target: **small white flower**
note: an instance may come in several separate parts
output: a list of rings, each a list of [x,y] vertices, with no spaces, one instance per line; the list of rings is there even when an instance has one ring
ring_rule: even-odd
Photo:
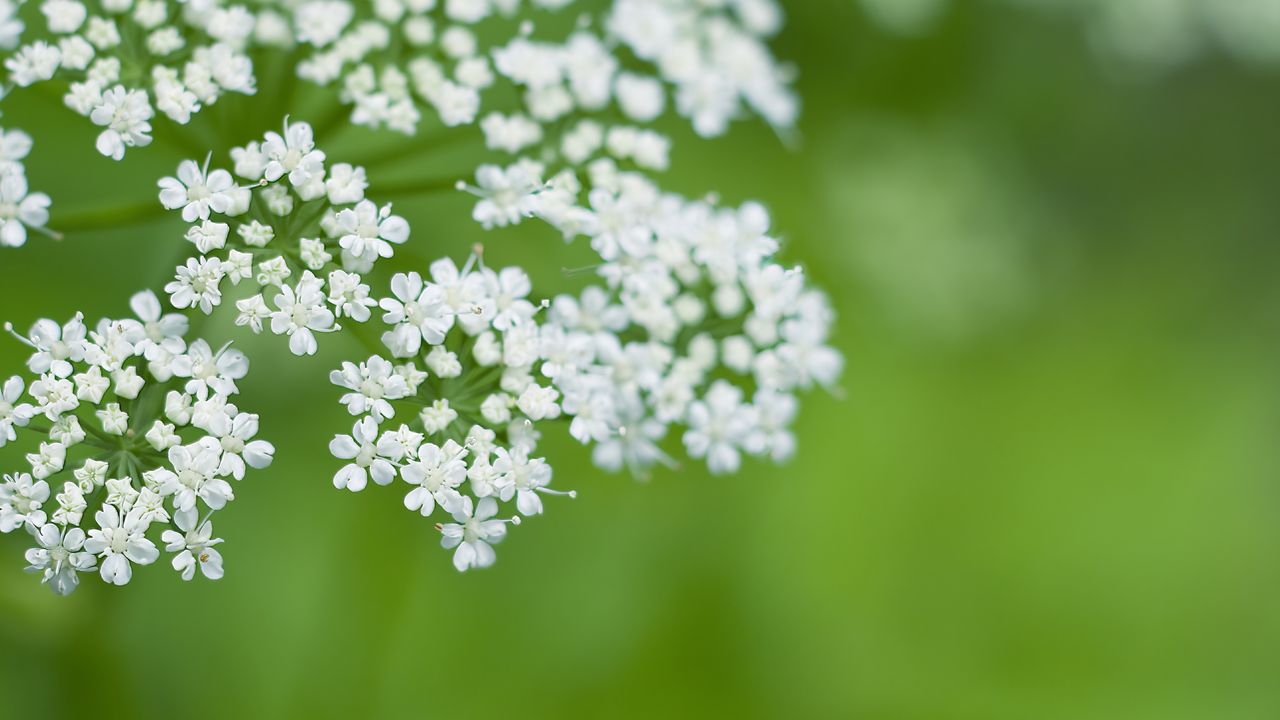
[[[295,289],[287,285],[282,287],[274,302],[278,310],[271,315],[271,332],[290,336],[289,348],[296,355],[313,355],[319,349],[313,332],[328,332],[336,329],[333,312],[327,308],[325,297],[318,287],[318,282],[308,271]]]
[[[378,356],[371,356],[366,362],[358,365],[344,361],[341,370],[330,373],[330,383],[353,391],[343,395],[341,402],[352,415],[369,414],[376,423],[394,416],[394,410],[390,401],[404,398],[411,394],[404,378],[397,373],[390,362]]]
[[[395,439],[385,436],[378,438],[378,425],[372,418],[366,417],[355,423],[351,435],[336,435],[329,445],[330,452],[335,458],[353,461],[340,469],[333,479],[335,488],[359,492],[365,488],[370,477],[379,485],[389,485],[395,478],[396,468],[389,459],[397,453]]]
[[[78,527],[71,527],[64,530],[53,524],[45,524],[33,533],[39,547],[29,549],[25,555],[29,571],[42,573],[42,582],[49,585],[52,591],[59,595],[66,595],[75,590],[79,582],[78,573],[95,570],[96,560],[92,554],[84,551],[86,536],[83,530]]]
[[[462,507],[462,496],[455,490],[466,479],[467,467],[464,460],[467,450],[451,440],[441,447],[430,443],[424,444],[418,449],[416,458],[403,466],[401,476],[409,484],[418,486],[408,493],[404,500],[405,507],[427,518],[438,503],[446,512],[453,513]]]
[[[222,538],[213,538],[212,523],[207,520],[197,526],[197,514],[193,511],[175,513],[174,521],[179,530],[165,530],[161,538],[166,544],[165,551],[176,554],[172,561],[173,568],[179,572],[184,581],[191,581],[194,577],[197,566],[205,577],[211,580],[217,580],[223,578],[223,558],[214,546],[223,542]]]
[[[515,521],[494,520],[498,510],[497,502],[491,497],[482,498],[473,506],[472,498],[464,496],[460,507],[451,513],[455,522],[439,526],[442,533],[442,546],[447,549],[456,548],[453,558],[454,567],[460,571],[491,566],[497,558],[492,546],[501,541],[506,535],[506,523]]]
[[[0,177],[0,247],[19,247],[26,243],[28,227],[43,230],[49,218],[48,208],[51,202],[49,196],[43,193],[28,193],[28,185],[25,176],[20,172],[11,172]]]
[[[15,475],[4,475],[0,487],[0,533],[8,533],[27,524],[37,527],[43,525],[46,519],[46,514],[42,507],[49,497],[50,491],[47,483],[39,479],[33,479],[32,474],[20,473]]]
[[[122,159],[126,148],[147,146],[152,142],[150,120],[155,114],[144,91],[126,89],[123,85],[116,85],[103,93],[102,102],[89,113],[91,121],[106,128],[98,137],[96,145],[100,153],[116,160]]]
[[[211,211],[221,214],[226,213],[230,206],[231,200],[228,192],[235,183],[228,171],[217,169],[210,173],[208,169],[208,160],[203,168],[191,160],[184,160],[179,164],[176,177],[162,178],[159,182],[161,203],[167,209],[181,209],[183,221],[190,223],[197,219],[208,220]],[[224,241],[226,233],[224,224],[222,234]]]
[[[159,558],[159,551],[152,542],[144,536],[146,524],[141,521],[140,514],[128,513],[122,517],[120,511],[113,505],[107,504],[96,514],[95,519],[99,527],[90,531],[83,545],[84,551],[103,559],[100,569],[100,575],[105,582],[119,586],[127,585],[132,576],[132,564],[149,565]]]
[[[287,174],[290,182],[295,188],[305,186],[313,176],[322,176],[325,153],[315,149],[311,125],[302,122],[289,124],[286,120],[283,135],[269,131],[260,149],[267,162],[263,168],[263,177],[272,183]],[[334,2],[329,4],[336,6],[347,4]],[[348,5],[347,13],[351,13]]]

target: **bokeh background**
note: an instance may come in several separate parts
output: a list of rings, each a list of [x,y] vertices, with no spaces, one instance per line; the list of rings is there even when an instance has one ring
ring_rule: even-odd
[[[849,360],[840,389],[804,398],[798,458],[783,468],[751,463],[737,476],[714,479],[694,465],[640,482],[595,471],[581,447],[547,437],[559,484],[581,491],[508,536],[491,571],[456,575],[430,524],[402,509],[398,493],[377,487],[355,496],[333,490],[326,439],[350,425],[324,375],[360,347],[331,337],[313,359],[283,357],[281,342],[237,335],[224,315],[205,325],[207,335],[236,339],[255,361],[244,395],[279,448],[276,466],[236,487],[238,502],[219,516],[228,573],[222,582],[184,584],[164,565],[145,570],[123,591],[92,582],[60,600],[21,571],[25,537],[0,539],[0,717],[328,718],[517,717],[671,717],[1244,719],[1280,717],[1280,282],[1280,132],[1280,70],[1211,46],[1176,63],[1138,63],[1105,51],[1076,17],[979,0],[884,12],[890,1],[806,0],[786,3],[790,21],[775,50],[795,62],[806,107],[798,135],[781,140],[759,123],[742,123],[728,138],[700,143],[676,128],[672,189],[768,202],[785,251],[832,295],[840,316],[835,342]],[[322,139],[331,158],[369,164],[373,197],[393,200],[415,229],[399,269],[485,241],[491,264],[523,263],[540,287],[560,291],[586,280],[562,269],[586,264],[588,253],[532,226],[486,234],[468,219],[468,198],[430,188],[473,167],[480,150],[468,133],[431,132],[413,142],[341,127],[326,93],[285,83],[278,67],[264,70],[262,98],[222,101],[182,133],[163,120],[154,146],[116,164],[91,152],[93,130],[40,91],[10,97],[0,121],[32,130],[31,186],[51,192],[65,240],[0,253],[0,315],[23,328],[39,316],[122,315],[131,292],[164,284],[181,249],[181,224],[156,212],[154,182],[184,158],[249,140],[278,125],[286,107],[329,128]],[[24,348],[0,340],[0,366],[18,370]]]

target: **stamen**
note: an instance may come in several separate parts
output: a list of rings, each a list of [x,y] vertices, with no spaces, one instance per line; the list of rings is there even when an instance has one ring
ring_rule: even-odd
[[[4,324],[4,330],[10,334],[20,342],[25,345],[33,349],[40,349],[26,337],[17,333],[14,328],[11,322],[6,321]]]
[[[61,233],[50,229],[44,226],[36,226],[29,226],[29,228],[55,241],[60,241],[64,239],[64,235]]]
[[[576,490],[565,491],[561,491],[548,488],[537,488],[537,492],[550,495],[566,496],[571,499],[576,499],[577,495]]]
[[[580,274],[586,272],[595,271],[606,265],[604,262],[575,268],[562,267],[560,271],[566,275],[571,275]]]

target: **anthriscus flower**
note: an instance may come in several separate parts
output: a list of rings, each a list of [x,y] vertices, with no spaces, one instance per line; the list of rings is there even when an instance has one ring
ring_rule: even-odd
[[[131,304],[138,318],[104,319],[88,327],[79,314],[64,324],[40,319],[27,335],[13,335],[33,350],[27,365],[31,378],[15,375],[4,382],[0,394],[0,444],[16,442],[27,448],[26,467],[5,473],[0,484],[0,532],[28,531],[37,545],[26,553],[27,564],[59,595],[75,590],[81,574],[97,571],[104,583],[127,585],[136,567],[150,565],[160,558],[158,539],[173,556],[172,566],[188,581],[198,568],[209,580],[222,577],[222,556],[212,547],[223,541],[213,536],[211,516],[235,499],[234,484],[245,477],[246,468],[263,469],[273,462],[274,446],[258,438],[259,416],[242,411],[232,402],[249,367],[244,355],[228,347],[215,351],[203,340],[186,341],[187,320],[178,315],[162,315],[157,297],[147,291],[134,297]]]

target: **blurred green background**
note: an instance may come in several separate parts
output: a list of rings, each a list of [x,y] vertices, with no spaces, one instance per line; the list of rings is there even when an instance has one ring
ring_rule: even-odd
[[[1099,60],[1075,23],[990,2],[958,2],[923,33],[899,38],[872,25],[852,0],[786,2],[790,22],[774,48],[797,65],[805,107],[800,136],[789,148],[756,122],[706,144],[678,131],[670,188],[769,203],[789,261],[803,263],[840,311],[836,342],[849,360],[840,392],[803,399],[797,460],[781,468],[752,463],[736,477],[711,478],[694,466],[643,483],[594,471],[583,448],[547,436],[559,484],[581,492],[509,535],[493,570],[457,575],[429,523],[403,510],[398,492],[377,487],[355,496],[333,490],[326,439],[350,425],[324,376],[339,359],[362,353],[356,344],[329,337],[315,359],[284,357],[282,342],[234,334],[225,315],[205,326],[213,338],[235,338],[255,362],[241,405],[261,412],[279,460],[237,487],[238,501],[218,517],[228,575],[222,582],[184,584],[163,564],[139,573],[123,591],[92,582],[60,600],[21,571],[25,536],[0,537],[0,717],[695,717],[1244,719],[1280,717],[1280,428],[1279,137],[1280,73],[1213,55],[1162,73],[1130,72]],[[0,314],[23,328],[39,316],[122,315],[131,292],[167,281],[181,244],[181,222],[153,213],[156,180],[197,148],[245,142],[278,125],[287,102],[296,118],[329,116],[327,93],[282,85],[263,67],[262,98],[221,102],[181,135],[161,121],[156,145],[115,164],[92,153],[93,128],[38,91],[10,97],[0,124],[27,128],[38,140],[29,168],[33,188],[49,191],[68,238],[0,253]],[[413,141],[342,128],[322,138],[331,159],[370,163],[371,197],[394,200],[415,231],[395,267],[407,269],[486,241],[491,264],[522,263],[545,291],[583,283],[560,269],[585,264],[589,253],[532,226],[487,235],[469,220],[467,197],[415,189],[413,178],[451,178],[473,166],[479,149],[466,130]],[[18,343],[0,341],[0,366],[16,372],[25,355]]]

